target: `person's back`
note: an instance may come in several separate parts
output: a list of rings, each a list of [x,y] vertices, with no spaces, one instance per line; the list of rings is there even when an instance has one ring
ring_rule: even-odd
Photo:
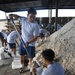
[[[10,43],[15,43],[15,39],[18,38],[18,35],[16,31],[12,31],[8,36],[7,38],[7,42]]]
[[[64,72],[62,67],[61,64],[55,62],[55,63],[48,65],[47,69],[42,72],[42,75],[64,75]]]
[[[13,51],[13,55],[14,53],[13,57],[16,56],[16,42],[18,44],[16,40],[18,38],[18,34],[16,30],[13,31],[8,35],[7,39],[8,47],[11,53],[11,51]]]

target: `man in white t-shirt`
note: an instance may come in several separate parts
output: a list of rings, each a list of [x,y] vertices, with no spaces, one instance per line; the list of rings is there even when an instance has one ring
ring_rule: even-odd
[[[21,57],[21,64],[24,65],[24,63],[25,57],[23,56],[27,55],[29,59],[29,62],[32,62],[32,60],[35,55],[35,42],[38,38],[39,34],[39,26],[37,22],[35,20],[36,14],[37,14],[35,9],[34,8],[30,8],[28,11],[27,18],[25,17],[23,17],[13,14],[8,15],[11,17],[9,18],[13,18],[14,16],[15,19],[19,19],[22,25],[22,40],[20,46],[19,53]],[[21,71],[22,73],[22,70]]]
[[[10,48],[13,52],[14,56],[16,56],[16,41],[17,43],[16,39],[19,37],[17,31],[15,30],[11,32],[7,37],[7,42]],[[19,33],[21,33],[21,29],[18,29]]]
[[[35,69],[36,68],[32,69],[32,74],[35,75],[64,75],[64,71],[62,65],[60,63],[56,62],[53,61],[55,56],[55,55],[54,51],[50,49],[47,49],[43,51],[42,54],[42,59],[44,66],[45,67],[42,67]],[[46,67],[45,68],[45,69],[42,68]]]

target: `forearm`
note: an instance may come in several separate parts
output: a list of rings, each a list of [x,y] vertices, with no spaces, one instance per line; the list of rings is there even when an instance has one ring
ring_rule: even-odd
[[[25,43],[24,48],[26,48],[30,43],[34,42],[39,38],[36,36],[34,37],[30,40]]]
[[[18,19],[20,17],[18,15],[14,14],[9,14],[9,18],[13,18]]]
[[[35,37],[28,41],[30,43],[35,42],[38,38],[36,35]]]

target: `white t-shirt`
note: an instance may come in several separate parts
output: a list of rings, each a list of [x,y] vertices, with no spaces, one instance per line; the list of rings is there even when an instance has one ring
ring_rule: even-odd
[[[64,71],[62,67],[59,63],[54,63],[49,65],[48,65],[47,69],[43,71],[41,75],[64,75]]]
[[[44,37],[48,37],[50,34],[50,32],[48,30],[41,28],[39,29],[39,33],[42,33],[46,36]]]
[[[16,31],[12,31],[7,37],[7,42],[10,43],[15,43],[15,41],[18,37],[18,35]]]
[[[30,41],[34,36],[39,36],[39,26],[37,22],[36,21],[34,22],[29,22],[27,18],[23,17],[19,17],[20,22],[21,20],[22,28],[22,38],[25,43]],[[32,46],[35,46],[35,42],[31,43],[28,45]]]

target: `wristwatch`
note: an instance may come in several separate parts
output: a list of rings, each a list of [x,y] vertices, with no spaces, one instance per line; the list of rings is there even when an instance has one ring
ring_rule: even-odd
[[[29,45],[29,42],[26,43]]]

